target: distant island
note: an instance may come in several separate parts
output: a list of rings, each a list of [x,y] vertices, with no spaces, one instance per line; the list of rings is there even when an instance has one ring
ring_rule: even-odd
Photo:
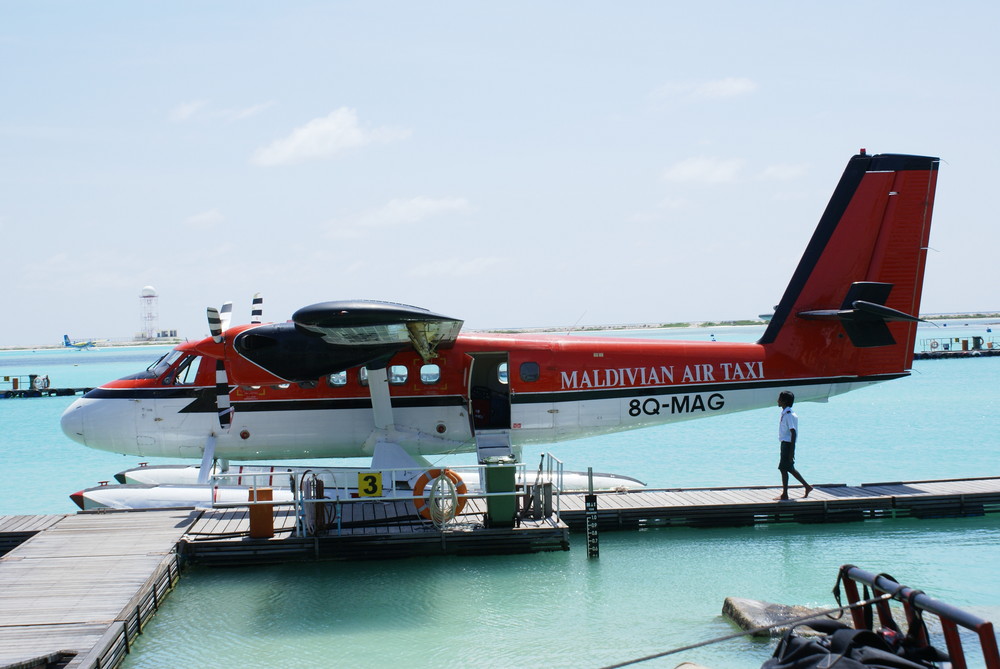
[[[742,320],[636,323],[607,325],[526,327],[520,328],[466,328],[465,332],[507,334],[530,333],[571,333],[651,329],[703,328],[735,326],[758,326],[768,324],[766,319],[747,319]],[[1000,310],[991,312],[923,314],[921,318],[928,321],[943,320],[967,320],[1000,319]],[[153,340],[105,340],[97,347],[150,346],[175,345],[181,342],[182,338],[165,338]],[[0,351],[13,350],[29,350],[60,349],[65,347],[58,344],[47,344],[35,346],[0,346]]]

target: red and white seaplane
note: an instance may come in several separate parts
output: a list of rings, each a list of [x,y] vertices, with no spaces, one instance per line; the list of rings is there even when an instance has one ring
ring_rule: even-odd
[[[519,455],[523,445],[554,442],[772,406],[779,389],[793,389],[799,401],[818,401],[871,384],[907,376],[912,363],[939,158],[895,154],[868,155],[864,150],[852,157],[761,339],[755,343],[696,342],[547,335],[460,334],[463,321],[415,307],[376,301],[336,301],[303,307],[286,323],[262,324],[258,301],[250,325],[228,327],[230,307],[208,309],[211,338],[181,344],[143,372],[105,384],[75,401],[61,417],[64,433],[86,446],[134,456],[201,459],[200,480],[204,484],[213,461],[372,457],[372,467],[427,469],[426,455],[477,452],[480,457]],[[635,484],[635,480],[609,478],[608,485]]]

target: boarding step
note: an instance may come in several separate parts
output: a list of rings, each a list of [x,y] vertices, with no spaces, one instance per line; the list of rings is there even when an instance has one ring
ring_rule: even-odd
[[[510,429],[498,429],[496,430],[480,430],[476,432],[477,454],[479,462],[483,462],[486,458],[505,457],[510,457],[512,453]]]

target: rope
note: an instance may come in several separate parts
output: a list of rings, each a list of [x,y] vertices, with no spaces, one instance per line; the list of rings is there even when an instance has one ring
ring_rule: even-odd
[[[755,635],[781,626],[794,625],[821,617],[843,612],[852,608],[871,605],[879,601],[892,599],[892,594],[886,593],[877,597],[847,605],[816,612],[809,615],[776,623],[766,626],[756,628],[684,646],[611,665],[606,665],[600,669],[615,669],[628,666],[682,652],[750,635]]]
[[[430,512],[432,522],[438,530],[455,517],[458,502],[456,485],[446,474],[446,470],[442,469],[440,474],[431,484],[427,502]]]

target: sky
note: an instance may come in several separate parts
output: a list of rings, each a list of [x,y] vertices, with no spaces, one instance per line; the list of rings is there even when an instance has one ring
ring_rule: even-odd
[[[248,322],[252,295],[262,293],[266,321],[285,321],[300,307],[333,299],[375,299],[412,304],[465,321],[469,329],[753,319],[777,303],[849,158],[860,150],[942,157],[922,313],[1000,311],[1000,296],[991,280],[1000,234],[988,205],[997,173],[1000,40],[1000,4],[987,2],[523,2],[65,2],[0,0],[0,250],[4,265],[0,301],[0,346],[54,344],[67,334],[74,338],[128,338],[143,328],[140,294],[146,285],[157,289],[157,326],[194,339],[208,334],[204,307],[234,302],[234,322]]]

